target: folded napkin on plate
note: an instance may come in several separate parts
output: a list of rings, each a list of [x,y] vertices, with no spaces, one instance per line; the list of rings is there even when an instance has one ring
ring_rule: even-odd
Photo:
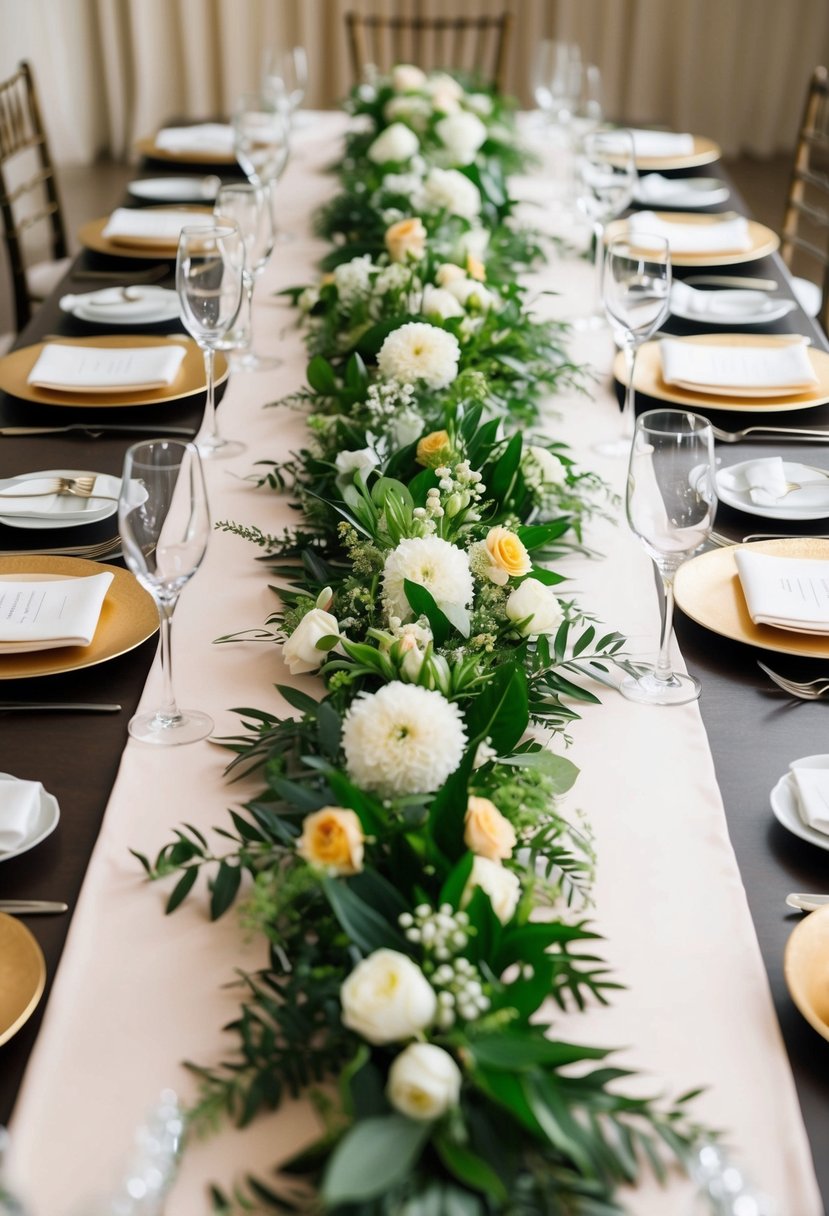
[[[802,464],[783,461],[779,456],[747,462],[733,468],[724,468],[717,473],[717,487],[734,492],[747,494],[753,504],[761,506],[785,506],[794,510],[813,509],[825,509],[829,515],[829,474]]]
[[[651,210],[632,213],[627,219],[628,237],[647,234],[660,236],[667,240],[672,254],[715,254],[746,251],[752,248],[747,219],[737,215],[722,220],[705,218],[703,222],[695,223],[663,220]]]
[[[802,761],[793,761],[789,767],[793,778],[797,805],[800,816],[804,824],[820,832],[829,834],[829,769],[810,767]]]
[[[169,152],[210,152],[225,155],[232,155],[234,148],[234,133],[231,124],[203,123],[190,126],[164,128],[157,133],[154,143],[157,149]]]
[[[4,779],[0,781],[0,854],[19,848],[32,833],[35,827],[43,793],[43,786],[40,782]]]
[[[694,139],[691,134],[641,129],[631,129],[631,134],[633,138],[635,157],[652,158],[674,156],[685,156],[694,153]],[[620,148],[624,137],[619,138]]]
[[[147,244],[177,246],[182,228],[186,226],[212,226],[215,222],[213,216],[205,212],[171,208],[146,209],[134,208],[115,208],[101,234],[116,244]]]
[[[110,572],[97,575],[66,579],[26,581],[22,579],[0,580],[0,654],[11,654],[67,646],[88,646],[94,636],[106,594],[114,577]]]
[[[693,342],[677,339],[663,339],[659,342],[663,381],[695,391],[707,390],[715,394],[734,395],[780,396],[795,392],[804,392],[818,384],[818,379],[809,359],[807,341],[772,342],[768,345],[733,345]]]
[[[755,624],[764,624],[808,634],[829,635],[829,562],[818,559],[780,557],[765,553],[756,553],[744,548],[737,548],[734,554],[740,581],[750,615]]]
[[[160,346],[118,347],[99,347],[83,345],[66,345],[54,342],[45,345],[28,377],[28,383],[41,388],[85,392],[126,391],[157,388],[173,384],[187,351],[182,345],[173,342]]]
[[[673,179],[657,173],[649,173],[639,178],[635,188],[635,196],[638,202],[668,205],[673,201],[680,203],[688,198],[690,193],[700,204],[704,205],[705,197],[704,192],[695,191],[693,187],[689,188],[687,179]]]
[[[127,289],[117,287],[79,294],[67,294],[61,298],[60,305],[66,311],[77,309],[88,319],[99,319],[102,323],[109,320],[138,323],[155,318],[160,312],[168,310],[177,299],[177,294],[172,290],[151,286],[132,286]]]
[[[738,323],[744,318],[760,320],[766,315],[779,312],[781,300],[761,290],[747,289],[719,289],[707,291],[698,290],[676,279],[671,286],[671,303],[686,315],[713,321],[733,321]]]
[[[82,498],[67,494],[44,494],[37,491],[47,489],[54,481],[54,475],[49,477],[31,478],[0,488],[0,517],[41,518],[47,516],[55,517],[55,522],[71,518],[81,520],[88,515],[95,515],[108,505],[106,499],[118,498],[121,482],[119,478],[107,475],[96,476],[92,495],[88,498]],[[95,493],[106,497],[95,499]],[[31,497],[21,496],[29,492]]]

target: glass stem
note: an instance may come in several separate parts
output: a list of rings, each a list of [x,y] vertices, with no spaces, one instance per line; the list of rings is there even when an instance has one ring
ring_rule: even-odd
[[[218,439],[216,423],[214,384],[215,374],[215,352],[213,347],[204,347],[204,360],[206,379],[206,400],[203,427],[206,431],[208,440],[214,440]]]
[[[594,246],[594,310],[596,314],[602,314],[602,281],[604,261],[604,225],[599,221],[593,221]]]
[[[244,342],[239,348],[242,354],[250,354],[252,347],[252,303],[255,281],[253,275],[246,272],[244,276],[244,300],[242,308],[241,329],[244,336]]]
[[[172,668],[172,621],[178,597],[157,600],[160,623],[160,653],[163,685],[162,702],[156,716],[166,727],[178,722],[182,716],[176,702],[173,683]]]
[[[664,596],[664,609],[661,628],[659,652],[653,675],[659,682],[670,683],[674,679],[670,654],[670,648],[674,607],[674,572],[667,573],[660,571]]]
[[[637,352],[638,348],[636,344],[631,342],[625,342],[624,347],[625,360],[628,378],[624,397],[621,432],[622,438],[632,439],[635,427],[635,394],[634,381]]]

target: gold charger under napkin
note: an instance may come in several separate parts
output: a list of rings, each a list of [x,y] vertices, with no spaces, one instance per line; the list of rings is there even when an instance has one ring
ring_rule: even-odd
[[[158,241],[151,238],[134,238],[129,241],[105,236],[104,231],[110,222],[111,214],[86,222],[77,230],[77,240],[85,248],[112,256],[142,259],[175,259],[178,242]],[[191,206],[173,208],[193,216],[194,221],[203,219],[207,216],[212,216],[212,208]],[[174,209],[168,205],[159,209],[167,211]]]
[[[779,246],[779,238],[775,232],[759,222],[749,219],[747,223],[749,248],[742,250],[711,252],[693,252],[671,253],[672,265],[679,267],[689,267],[721,266],[749,262],[773,253]],[[690,224],[703,226],[722,223],[721,215],[672,211],[668,212],[654,211],[655,215],[666,225],[673,223],[685,225]],[[609,242],[616,237],[624,236],[634,240],[635,234],[630,232],[627,219],[622,218],[613,221],[605,227],[605,241]]]

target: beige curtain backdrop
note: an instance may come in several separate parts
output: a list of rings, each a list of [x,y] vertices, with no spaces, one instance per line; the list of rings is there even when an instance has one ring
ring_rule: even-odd
[[[351,81],[342,16],[349,9],[403,13],[478,14],[510,10],[515,16],[509,66],[509,87],[525,105],[531,103],[532,62],[540,38],[553,36],[580,44],[584,56],[601,67],[606,114],[636,124],[664,124],[715,138],[729,155],[745,151],[761,156],[792,148],[808,77],[816,63],[829,61],[829,5],[826,0],[0,0],[0,76],[5,77],[24,56],[34,65],[57,158],[64,163],[88,163],[100,154],[127,157],[136,138],[153,132],[168,116],[191,118],[228,114],[237,95],[258,83],[263,47],[304,45],[310,63],[309,107],[330,107],[345,93]]]

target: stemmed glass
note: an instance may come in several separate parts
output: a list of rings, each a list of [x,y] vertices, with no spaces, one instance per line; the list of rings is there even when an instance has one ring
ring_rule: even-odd
[[[544,38],[539,44],[533,66],[533,94],[538,105],[550,121],[565,129],[569,126],[578,105],[582,88],[582,63],[579,45]]]
[[[275,188],[287,165],[289,152],[289,120],[272,95],[259,93],[241,95],[233,115],[234,149],[237,161],[250,182],[263,188],[267,194],[274,234],[278,232],[275,214]]]
[[[181,590],[198,569],[204,557],[211,525],[202,466],[195,444],[167,439],[155,439],[130,446],[126,454],[118,509],[120,533],[126,565],[155,599],[160,618],[163,701],[157,710],[136,715],[129,723],[129,735],[145,742],[161,745],[186,744],[206,737],[213,729],[212,719],[204,712],[179,709],[173,690],[171,644],[172,620]]]
[[[576,152],[576,199],[578,207],[590,221],[594,237],[595,297],[593,311],[585,318],[576,319],[573,323],[578,327],[596,328],[604,324],[604,316],[600,308],[605,226],[608,221],[628,206],[632,200],[636,179],[633,137],[629,130],[619,129],[611,131],[592,131],[583,136]]]
[[[245,249],[243,273],[244,303],[235,329],[227,333],[224,345],[235,351],[231,358],[231,366],[236,370],[259,370],[279,366],[282,360],[257,356],[253,349],[252,320],[252,301],[256,281],[265,268],[272,252],[274,240],[270,209],[264,188],[247,183],[221,186],[214,207],[214,215],[218,222],[233,222],[238,226]]]
[[[623,237],[614,238],[606,250],[603,264],[602,295],[604,307],[614,333],[624,352],[627,369],[627,379],[620,436],[613,440],[603,441],[593,445],[595,451],[611,456],[628,456],[635,418],[635,394],[634,381],[637,352],[642,344],[654,334],[668,316],[672,275],[670,252],[667,240],[656,235],[642,234],[633,240]]]
[[[661,575],[665,601],[658,659],[655,665],[637,677],[626,676],[619,688],[626,698],[640,703],[658,705],[678,705],[697,699],[701,686],[695,678],[672,671],[670,648],[673,612],[673,587],[676,570],[709,536],[716,511],[714,437],[710,421],[689,411],[664,409],[646,412],[637,419],[631,450],[626,499],[627,518],[632,531],[639,537]]]
[[[308,80],[307,57],[304,47],[295,46],[288,50],[279,50],[275,48],[266,48],[263,57],[262,93],[272,97],[278,107],[291,125],[304,97]]]
[[[234,456],[246,451],[243,443],[222,438],[217,429],[215,406],[215,351],[236,320],[242,300],[242,280],[245,250],[238,225],[228,222],[208,227],[187,226],[182,229],[178,247],[176,270],[176,286],[181,307],[182,323],[203,351],[207,386],[205,416],[197,444],[200,455],[205,458],[221,458]]]

